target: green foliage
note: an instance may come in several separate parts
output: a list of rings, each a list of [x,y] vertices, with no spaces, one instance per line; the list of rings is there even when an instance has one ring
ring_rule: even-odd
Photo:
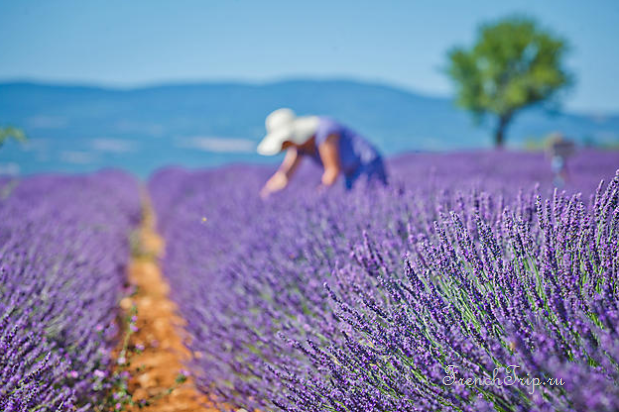
[[[13,127],[9,126],[7,127],[0,127],[0,147],[11,137],[18,141],[22,142],[26,140],[26,136],[24,132],[20,129]]]
[[[563,60],[568,48],[566,41],[539,27],[535,20],[523,17],[510,17],[495,23],[482,25],[475,45],[469,49],[458,47],[452,49],[448,55],[450,63],[447,72],[457,86],[457,105],[472,112],[476,121],[480,121],[488,115],[496,116],[498,121],[495,133],[495,143],[500,147],[504,142],[504,132],[516,112],[531,105],[556,99],[558,91],[572,84],[572,77],[563,66]]]

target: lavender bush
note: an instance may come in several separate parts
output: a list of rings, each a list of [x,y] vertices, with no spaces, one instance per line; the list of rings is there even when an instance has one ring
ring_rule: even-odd
[[[570,184],[562,191],[553,191],[547,162],[541,155],[513,153],[475,153],[451,155],[409,155],[390,162],[391,184],[388,188],[358,187],[349,194],[337,187],[327,193],[313,193],[317,178],[308,172],[284,192],[262,202],[255,194],[270,172],[253,166],[192,173],[180,170],[160,171],[149,184],[167,246],[163,269],[172,283],[173,295],[186,321],[194,359],[191,366],[202,391],[215,396],[222,411],[234,408],[298,411],[609,411],[619,410],[619,354],[617,277],[619,261],[618,153],[587,151],[572,159]],[[601,178],[610,178],[610,183],[599,185]]]
[[[0,411],[44,411],[93,410],[107,390],[107,378],[110,371],[111,354],[117,333],[115,324],[118,302],[123,292],[126,265],[129,257],[129,232],[139,219],[140,209],[137,184],[132,178],[122,173],[109,171],[85,177],[40,176],[18,181],[6,179],[0,182]]]

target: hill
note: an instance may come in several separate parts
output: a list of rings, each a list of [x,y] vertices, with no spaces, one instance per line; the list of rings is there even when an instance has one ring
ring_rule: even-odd
[[[144,176],[161,165],[173,163],[189,166],[213,166],[229,162],[247,161],[270,162],[272,158],[261,158],[253,153],[253,149],[264,133],[264,118],[271,110],[283,106],[291,107],[300,114],[328,114],[354,127],[365,135],[387,154],[419,150],[447,150],[491,147],[490,129],[476,128],[467,114],[457,109],[449,99],[424,96],[385,85],[336,80],[325,81],[299,80],[265,84],[217,83],[166,85],[133,89],[118,89],[84,86],[70,86],[17,82],[0,84],[0,124],[12,124],[22,126],[32,139],[26,148],[10,143],[0,153],[0,165],[26,173],[48,170],[79,172],[107,166],[122,167]],[[557,113],[549,115],[540,109],[532,109],[517,118],[512,128],[508,132],[508,144],[521,147],[528,138],[544,136],[553,131],[560,131],[579,140],[606,144],[619,141],[619,115],[599,116],[571,113]]]

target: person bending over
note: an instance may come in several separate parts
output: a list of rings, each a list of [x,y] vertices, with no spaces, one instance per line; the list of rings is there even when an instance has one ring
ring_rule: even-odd
[[[356,132],[329,117],[317,116],[307,116],[297,117],[293,111],[284,107],[274,111],[265,119],[267,134],[256,149],[260,155],[275,155],[285,150],[286,154],[282,164],[261,190],[260,194],[263,198],[286,187],[304,157],[308,157],[324,168],[320,186],[328,187],[333,185],[340,175],[344,176],[345,188],[350,189],[359,178],[364,177],[371,181],[377,181],[383,184],[388,182],[382,158],[374,146]]]

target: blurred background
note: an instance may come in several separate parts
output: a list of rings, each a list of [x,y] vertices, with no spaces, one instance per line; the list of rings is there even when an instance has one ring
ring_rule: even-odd
[[[619,59],[619,2],[611,0],[588,2],[564,0],[526,1],[457,0],[417,1],[314,1],[310,2],[230,0],[122,1],[88,2],[73,0],[0,2],[0,174],[18,175],[39,172],[83,172],[118,166],[144,178],[161,166],[213,167],[232,162],[276,163],[282,159],[255,155],[255,147],[265,133],[264,116],[280,106],[292,107],[298,114],[330,115],[362,133],[389,157],[404,152],[480,150],[503,146],[509,150],[543,150],[554,136],[562,135],[581,147],[590,146],[612,150],[619,147],[619,82],[615,81]]]

